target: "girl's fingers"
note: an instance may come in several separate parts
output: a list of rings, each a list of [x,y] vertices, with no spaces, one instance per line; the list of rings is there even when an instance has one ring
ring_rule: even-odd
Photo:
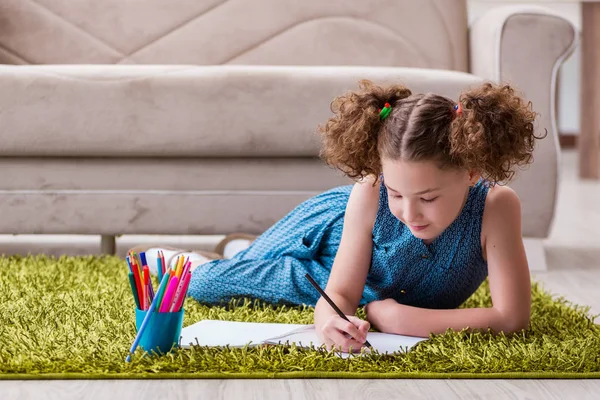
[[[343,352],[359,352],[363,346],[363,344],[351,338],[349,338],[343,333],[337,330],[333,330],[327,333],[329,340],[333,344],[328,347],[330,348],[332,347]]]
[[[356,331],[353,330],[353,332],[347,331],[346,332],[359,341],[364,341],[366,339],[366,335],[370,327],[369,321],[365,321],[353,316],[348,317],[352,324],[356,327]],[[356,332],[357,336],[353,333]]]
[[[340,318],[340,321],[336,321],[335,328],[343,334],[350,337],[360,343],[364,343],[364,334],[360,332],[358,328],[353,324]]]
[[[323,329],[323,341],[328,349],[334,348],[346,352],[352,351],[353,352],[359,352],[363,346],[366,339],[367,332],[370,326],[368,322],[353,316],[347,316],[349,322],[338,316],[333,316],[325,325]]]
[[[359,329],[364,336],[366,336],[370,328],[370,324],[366,321],[364,321],[365,323],[360,326]]]

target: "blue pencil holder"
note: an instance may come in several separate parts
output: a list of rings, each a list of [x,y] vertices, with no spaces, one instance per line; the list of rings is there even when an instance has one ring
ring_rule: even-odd
[[[152,351],[165,354],[170,351],[174,345],[178,346],[183,323],[184,311],[183,306],[179,312],[174,312],[160,313],[156,311],[152,314],[138,345],[150,354]],[[147,312],[136,308],[136,330],[139,331]]]

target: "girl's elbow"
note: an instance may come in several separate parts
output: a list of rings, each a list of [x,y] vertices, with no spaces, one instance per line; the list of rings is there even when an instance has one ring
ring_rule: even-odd
[[[496,306],[491,308],[493,322],[491,321],[490,327],[496,332],[501,332],[508,334],[517,333],[528,328],[530,320],[530,309],[523,309],[517,310],[508,307],[502,308]]]
[[[507,334],[517,333],[528,329],[530,320],[530,315],[521,316],[517,316],[513,315],[506,318],[501,325],[502,327],[501,331]]]

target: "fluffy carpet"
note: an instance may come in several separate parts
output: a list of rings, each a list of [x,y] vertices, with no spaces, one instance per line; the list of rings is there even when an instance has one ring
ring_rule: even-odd
[[[528,330],[514,335],[494,335],[490,332],[445,332],[419,344],[410,353],[395,355],[373,355],[344,359],[322,349],[303,349],[292,346],[279,346],[236,349],[226,348],[193,348],[150,357],[138,349],[131,364],[123,362],[136,334],[134,306],[124,260],[114,257],[78,257],[0,257],[0,379],[191,378],[542,378],[569,378],[600,377],[600,330],[588,308],[571,304],[563,298],[552,296],[534,282],[531,323]],[[267,322],[312,323],[313,309],[309,307],[277,307],[246,300],[237,300],[221,307],[207,307],[187,298],[184,326],[206,319]],[[491,302],[488,287],[486,282],[462,307],[490,306]],[[364,317],[362,308],[357,315]]]

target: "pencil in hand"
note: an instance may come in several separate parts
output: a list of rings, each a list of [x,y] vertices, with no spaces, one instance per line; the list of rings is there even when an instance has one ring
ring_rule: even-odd
[[[349,322],[350,322],[348,318],[346,316],[335,304],[329,297],[320,287],[314,280],[310,275],[308,272],[305,276],[309,281],[321,295],[330,305],[337,313],[340,317]],[[364,343],[366,347],[372,348],[372,345],[366,339]]]

